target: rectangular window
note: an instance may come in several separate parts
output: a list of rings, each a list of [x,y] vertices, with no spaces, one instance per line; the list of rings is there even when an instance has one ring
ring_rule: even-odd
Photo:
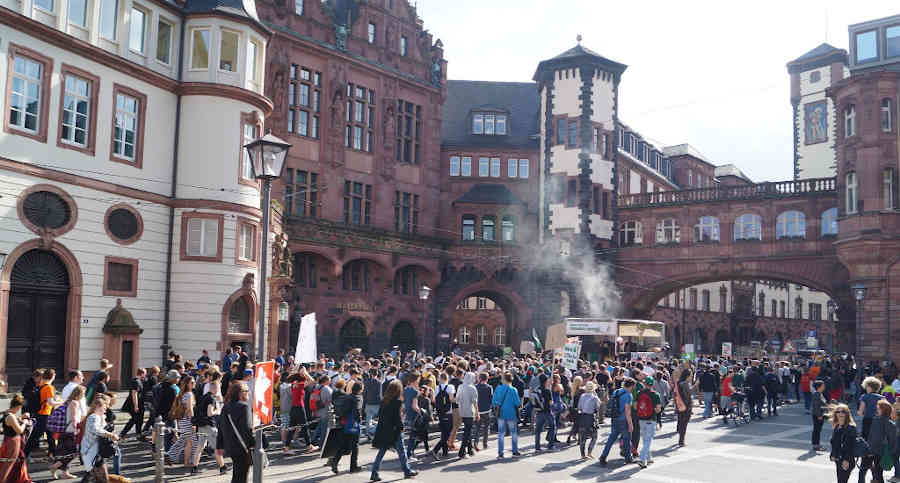
[[[697,310],[698,306],[698,296],[697,289],[691,288],[689,291],[689,308],[693,310]]]
[[[186,226],[185,255],[189,257],[195,257],[212,258],[221,256],[220,226],[223,221],[219,216],[209,217],[200,217],[183,215],[188,216]]]
[[[172,25],[164,21],[160,20],[158,23],[156,59],[161,62],[168,65],[170,62],[171,53]]]
[[[223,30],[221,32],[220,47],[219,69],[223,71],[232,72],[236,72],[239,40],[239,33]]]
[[[132,8],[130,23],[129,44],[130,50],[144,55],[145,44],[146,22],[147,14],[142,10],[136,8]]]
[[[303,15],[304,11],[304,1],[306,0],[295,0],[295,14],[298,15]]]
[[[356,101],[348,100],[346,105],[348,110],[345,117],[347,124],[345,132],[347,136],[345,146],[356,150],[368,152],[372,152],[372,143],[370,139],[374,139],[373,118],[375,114],[374,97],[374,91],[358,85],[348,84],[348,96],[355,95]]]
[[[400,41],[400,55],[402,56],[406,56],[407,54],[407,44],[408,40],[406,36],[401,36]]]
[[[481,157],[479,160],[479,168],[478,177],[489,177],[489,158]]]
[[[192,31],[191,69],[207,69],[209,65],[209,53],[210,31],[207,29],[196,29]]]
[[[244,223],[238,222],[239,229],[238,248],[238,259],[242,261],[256,261],[255,251],[256,229],[254,225],[249,223]]]
[[[597,128],[592,128],[592,151],[596,153],[600,153],[600,130]]]
[[[44,64],[20,55],[15,55],[13,59],[13,72],[11,76],[10,101],[9,124],[23,130],[35,133],[39,131],[45,92],[43,92]]]
[[[519,178],[525,179],[529,178],[529,159],[519,159]]]
[[[400,191],[395,191],[394,209],[395,231],[406,233],[416,233],[417,229],[419,214],[419,195]]]
[[[89,126],[91,117],[96,114],[91,112],[92,98],[92,84],[90,80],[69,73],[65,74],[64,86],[63,109],[61,123],[61,141],[81,147],[88,147],[89,137]]]
[[[376,25],[372,22],[368,23],[368,43],[370,44],[374,44],[376,39]]]
[[[420,160],[421,124],[422,112],[421,106],[412,103],[407,101],[398,100],[397,121],[396,127],[397,135],[397,161],[414,164],[418,164]]]
[[[68,21],[72,24],[82,27],[86,27],[87,23],[86,21],[87,9],[87,0],[69,0],[68,5]]]
[[[600,197],[600,188],[596,186],[592,188],[592,192],[593,212],[595,214],[601,214]]]
[[[250,180],[255,186],[255,181],[251,159],[245,148],[242,147],[259,137],[259,126],[250,123],[245,121],[242,125],[241,160],[241,178],[244,180]]]
[[[136,156],[139,124],[140,123],[139,114],[141,107],[141,100],[123,93],[117,93],[115,97],[116,106],[115,115],[115,122],[113,136],[113,154],[118,157],[128,160],[134,160]]]
[[[114,41],[116,39],[116,35],[118,20],[118,0],[99,0],[100,6],[100,14],[99,25],[100,36],[105,39]]]
[[[475,221],[474,217],[468,216],[462,218],[462,241],[475,241]]]
[[[450,161],[450,176],[460,176],[460,156],[451,156]]]
[[[105,261],[103,296],[136,297],[139,260],[107,256]]]
[[[372,189],[372,185],[345,180],[344,189],[344,222],[348,224],[362,225],[369,225],[371,221]]]
[[[54,9],[54,0],[35,0],[34,3],[35,6],[42,9],[52,13]]]
[[[877,30],[873,30],[871,31],[857,33],[855,37],[856,49],[855,55],[856,57],[856,63],[860,63],[872,61],[878,59]]]
[[[474,114],[473,119],[472,130],[473,134],[484,134],[484,114]]]
[[[501,162],[500,158],[491,158],[490,176],[496,178],[500,178],[501,166]]]
[[[570,180],[567,182],[567,186],[566,207],[572,207],[576,206],[577,200],[577,180]]]
[[[292,65],[290,71],[290,81],[288,93],[288,131],[300,136],[315,138],[319,138],[319,100],[321,96],[321,73],[296,65]],[[350,135],[350,127],[348,126],[345,131]],[[348,135],[346,142],[351,141]]]
[[[495,135],[495,116],[492,114],[484,114],[484,135]]]
[[[603,191],[602,195],[601,206],[601,216],[605,219],[609,219],[608,214],[608,192]]]
[[[885,28],[885,42],[886,50],[885,55],[887,58],[900,56],[900,24]]]
[[[894,170],[891,168],[886,168],[883,172],[883,190],[884,208],[890,210],[895,208]]]
[[[575,147],[577,144],[577,131],[578,125],[577,121],[570,121],[568,125],[568,147]]]
[[[496,115],[495,128],[495,135],[507,135],[506,124],[506,115],[501,115]]]
[[[786,306],[785,301],[779,301],[779,317],[781,318],[785,318],[785,310]]]
[[[702,293],[702,310],[706,311],[710,311],[711,309],[711,294],[709,290],[703,290]]]
[[[557,135],[556,144],[564,144],[566,140],[566,132],[567,120],[563,118],[564,119],[558,119],[557,124]]]
[[[518,159],[509,159],[508,162],[507,176],[510,178],[518,178]]]
[[[319,175],[308,171],[296,170],[290,168],[285,169],[284,186],[284,211],[286,216],[306,216],[314,219],[318,210],[319,202],[319,188],[318,183]]]
[[[462,157],[461,176],[472,176],[472,158],[468,156]]]
[[[259,50],[259,44],[253,41],[249,41],[247,45],[247,78],[252,81],[257,82],[259,81],[259,60],[258,56]]]

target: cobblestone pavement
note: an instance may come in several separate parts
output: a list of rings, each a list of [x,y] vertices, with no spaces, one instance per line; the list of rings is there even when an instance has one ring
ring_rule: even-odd
[[[461,462],[454,455],[434,463],[430,457],[423,457],[413,467],[420,472],[415,480],[429,482],[460,482],[486,478],[493,482],[534,482],[549,483],[626,480],[640,483],[775,482],[834,482],[834,469],[826,454],[810,451],[811,419],[798,404],[782,407],[778,416],[736,427],[723,425],[721,417],[703,420],[701,408],[695,412],[687,431],[687,447],[678,448],[674,421],[668,413],[652,444],[654,463],[644,470],[635,464],[624,465],[615,448],[610,455],[608,468],[600,467],[595,460],[581,460],[577,445],[537,453],[533,452],[534,436],[529,430],[520,433],[520,458],[509,457],[509,441],[507,437],[507,458],[496,459],[496,436],[492,435],[489,448]],[[376,452],[367,444],[361,446],[359,459],[363,472],[348,474],[349,457],[342,461],[340,474],[334,475],[322,460],[311,454],[282,457],[280,443],[273,443],[269,451],[271,466],[265,470],[265,482],[310,482],[325,481],[338,483],[367,481]],[[148,445],[129,440],[124,445],[123,474],[139,482],[153,481],[153,469]],[[201,474],[189,478],[185,468],[166,466],[168,481],[228,482],[231,476],[219,476],[213,458],[203,457]],[[403,476],[395,453],[389,451],[379,472],[384,481],[402,480]],[[610,427],[603,425],[593,456],[599,456]],[[36,481],[47,481],[49,474],[46,470],[31,474]],[[827,446],[831,430],[826,423],[822,436],[823,445]],[[563,441],[569,429],[564,429],[559,437]],[[80,477],[80,466],[73,469]]]

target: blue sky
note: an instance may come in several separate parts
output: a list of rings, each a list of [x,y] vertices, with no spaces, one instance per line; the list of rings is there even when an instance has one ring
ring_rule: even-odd
[[[609,58],[628,65],[620,87],[620,115],[623,121],[662,146],[688,142],[717,164],[735,163],[755,181],[792,179],[792,141],[789,78],[785,63],[826,41],[839,48],[848,48],[847,25],[900,13],[900,3],[870,0],[853,2],[792,0],[746,2],[685,0],[616,2],[596,0],[417,0],[418,11],[427,29],[444,42],[449,78],[503,81],[529,81],[539,61],[556,55],[576,44],[576,35],[581,34],[585,46]]]

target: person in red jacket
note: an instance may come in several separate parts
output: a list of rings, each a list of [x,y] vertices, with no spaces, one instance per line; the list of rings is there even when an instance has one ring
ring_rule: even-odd
[[[810,415],[810,409],[812,400],[811,393],[811,387],[810,382],[812,381],[810,372],[805,372],[801,375],[800,382],[800,389],[804,397],[805,413]]]
[[[305,367],[301,366],[298,372],[290,377],[291,383],[292,405],[290,413],[290,424],[293,428],[299,426],[294,432],[292,436],[288,435],[287,439],[284,443],[285,447],[289,447],[292,439],[302,436],[306,444],[307,450],[312,448],[310,444],[311,440],[307,424],[306,410],[304,401],[307,384],[311,386],[313,380],[306,371]]]

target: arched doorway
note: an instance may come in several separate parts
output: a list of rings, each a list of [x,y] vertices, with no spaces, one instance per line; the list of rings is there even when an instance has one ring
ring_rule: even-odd
[[[409,351],[415,349],[417,346],[416,333],[415,329],[411,323],[406,321],[400,321],[393,328],[391,336],[391,346],[398,346],[401,351]]]
[[[10,385],[15,386],[22,384],[35,368],[51,368],[64,375],[65,367],[68,297],[70,289],[69,274],[65,265],[54,252],[34,248],[17,259],[12,269],[10,281],[9,313],[7,335],[7,372]]]
[[[363,321],[359,319],[349,319],[342,327],[340,331],[340,336],[341,352],[344,353],[352,349],[357,348],[361,349],[363,353],[368,353],[369,338],[366,327]]]

